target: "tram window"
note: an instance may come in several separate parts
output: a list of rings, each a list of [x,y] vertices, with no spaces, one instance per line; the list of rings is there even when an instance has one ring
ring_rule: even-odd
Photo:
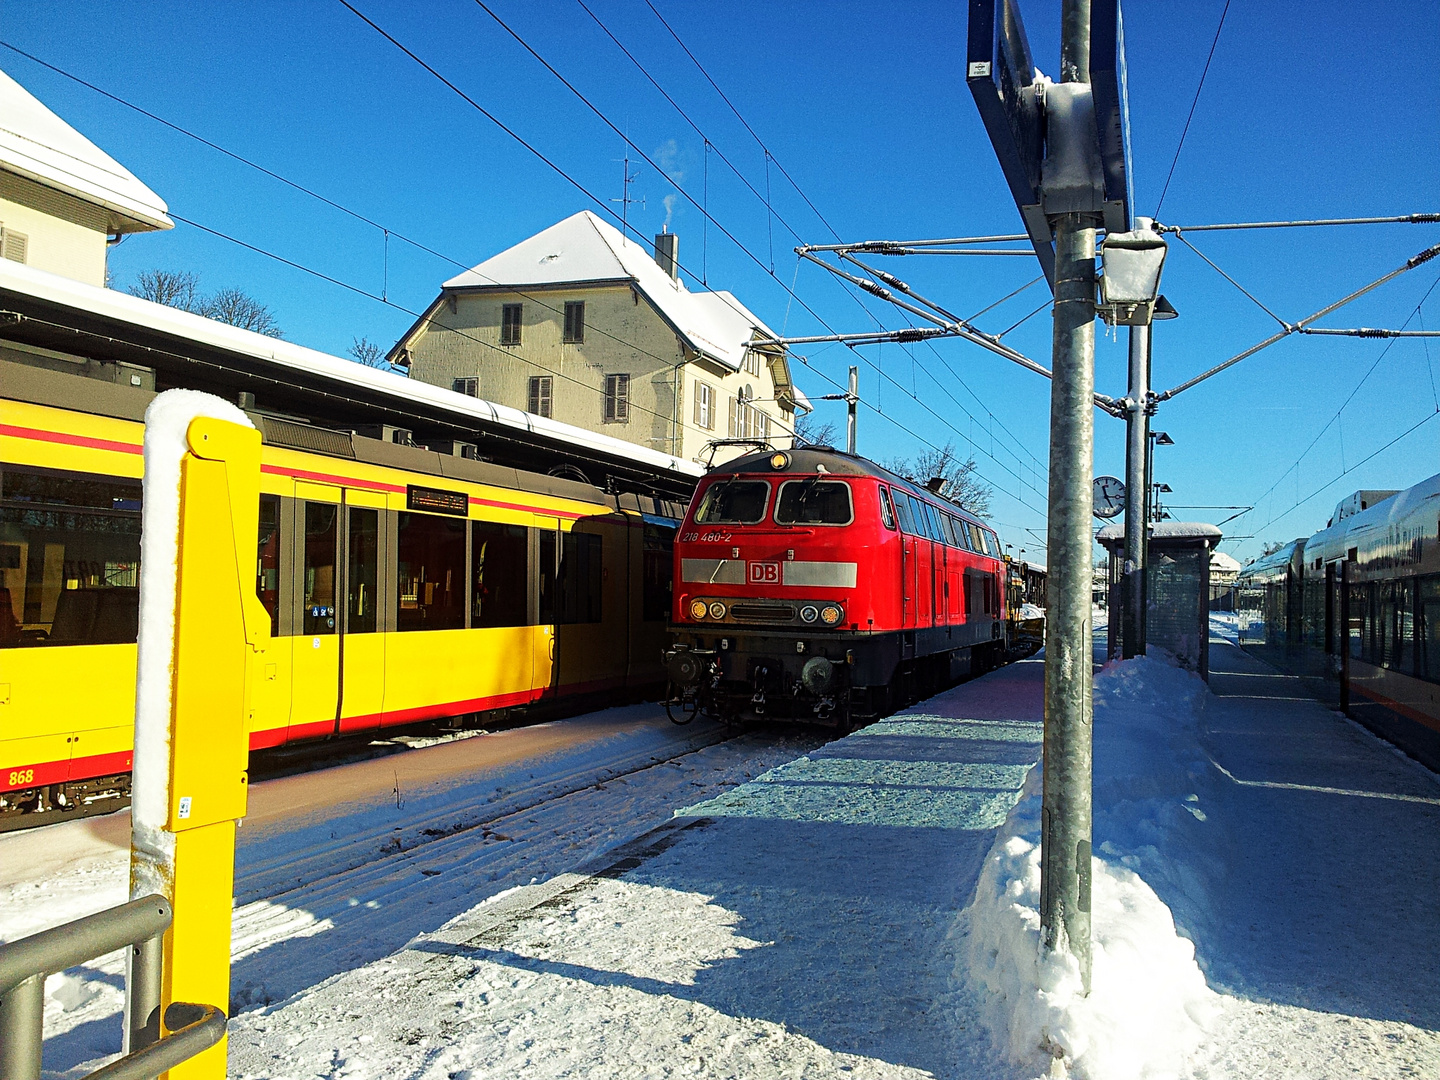
[[[379,520],[378,510],[352,507],[349,512],[347,570],[347,607],[345,628],[347,633],[372,633],[377,631]]]
[[[908,534],[916,534],[916,529],[911,510],[911,502],[908,495],[902,491],[892,489],[896,513],[902,530]]]
[[[336,570],[338,505],[308,501],[305,505],[304,574],[303,580],[304,598],[302,629],[304,635],[320,635],[334,633],[336,629]]]
[[[819,481],[815,479],[785,481],[781,484],[775,514],[776,524],[827,525],[847,525],[853,520],[853,513],[850,486],[842,481]]]
[[[886,529],[893,530],[897,527],[888,489],[883,486],[879,486],[879,498],[882,521]]]
[[[471,627],[513,627],[528,625],[528,592],[530,577],[528,565],[528,530],[522,526],[476,521],[472,523],[471,568],[472,576]]]
[[[1417,650],[1417,670],[1420,677],[1433,682],[1440,682],[1440,575],[1428,575],[1418,580],[1418,622],[1416,638]]]
[[[260,495],[257,546],[256,592],[258,597],[270,616],[272,637],[278,635],[280,545],[279,541],[280,497],[273,495]]]
[[[603,553],[603,540],[599,535],[571,532],[563,534],[561,556],[557,573],[558,615],[556,622],[562,624],[597,623],[602,621]]]
[[[398,516],[397,545],[398,585],[397,630],[402,631],[437,630],[463,628],[465,624],[464,600],[466,541],[466,520],[403,511]]]
[[[0,648],[44,645],[133,643],[137,636],[141,481],[52,470],[28,470],[6,465],[0,473]]]
[[[643,527],[642,577],[642,621],[664,621],[670,619],[672,604],[674,562],[673,551],[675,529],[647,523]]]
[[[754,524],[764,520],[770,492],[770,485],[764,481],[722,480],[713,484],[707,489],[694,518],[696,524]]]

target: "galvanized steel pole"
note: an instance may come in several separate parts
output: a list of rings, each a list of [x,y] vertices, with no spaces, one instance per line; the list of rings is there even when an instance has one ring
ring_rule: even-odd
[[[858,366],[850,366],[848,377],[848,388],[846,396],[847,408],[847,452],[852,455],[857,454],[857,431],[858,391]]]
[[[1074,212],[1055,215],[1055,287],[1047,539],[1049,572],[1046,636],[1041,922],[1046,948],[1071,954],[1078,963],[1086,993],[1091,987],[1091,844],[1092,660],[1091,645],[1093,416],[1095,289],[1095,216]],[[1090,0],[1063,0],[1061,76],[1063,82],[1088,82]]]
[[[1128,659],[1144,653],[1146,533],[1146,455],[1149,420],[1146,407],[1149,385],[1151,325],[1129,327],[1129,385],[1127,394],[1126,495],[1123,576],[1123,617],[1121,657]]]

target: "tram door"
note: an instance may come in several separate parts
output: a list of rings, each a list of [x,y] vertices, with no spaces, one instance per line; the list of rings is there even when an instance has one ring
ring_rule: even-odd
[[[289,732],[291,738],[311,738],[335,733],[340,684],[340,656],[338,591],[342,526],[341,490],[337,487],[296,481],[296,542],[293,546],[296,615],[292,645],[292,699]]]
[[[346,488],[342,510],[341,575],[343,586],[337,601],[341,610],[339,647],[340,697],[338,705],[339,731],[345,732],[377,727],[381,721],[386,675],[386,603],[397,591],[386,583],[382,565],[392,561],[382,559],[380,554],[391,547],[386,532],[394,517],[384,512],[384,495]]]

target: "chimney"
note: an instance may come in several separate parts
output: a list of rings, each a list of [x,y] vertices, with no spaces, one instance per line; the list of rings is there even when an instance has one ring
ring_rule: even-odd
[[[654,244],[655,260],[660,267],[673,279],[678,281],[678,236],[667,231],[663,231],[655,236]]]

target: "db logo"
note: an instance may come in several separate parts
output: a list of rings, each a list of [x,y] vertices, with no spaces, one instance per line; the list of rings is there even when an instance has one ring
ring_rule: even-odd
[[[773,562],[750,562],[749,567],[749,582],[753,584],[779,584],[781,579],[780,564]]]

